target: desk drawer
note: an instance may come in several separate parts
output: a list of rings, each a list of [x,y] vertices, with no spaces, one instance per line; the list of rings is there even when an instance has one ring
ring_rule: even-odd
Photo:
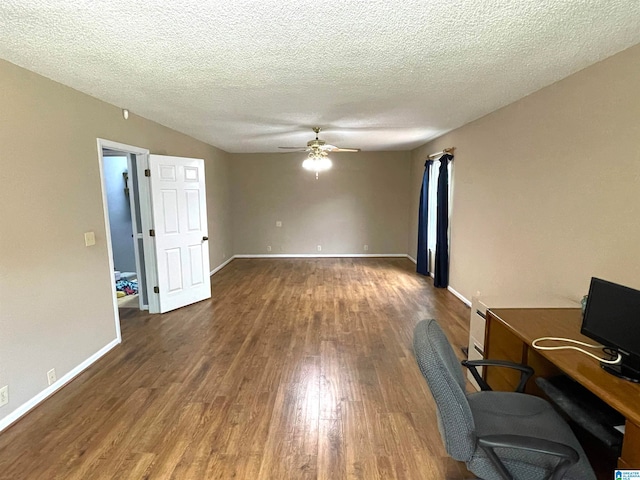
[[[470,337],[474,342],[480,346],[481,350],[484,350],[485,333],[486,306],[480,301],[478,297],[473,297],[470,315]]]
[[[483,352],[480,346],[471,339],[470,340],[468,354],[468,360],[479,360],[483,359]],[[467,378],[476,389],[480,390],[479,386],[472,374],[470,370],[467,370]],[[483,367],[479,367],[477,369],[481,376],[483,375]]]

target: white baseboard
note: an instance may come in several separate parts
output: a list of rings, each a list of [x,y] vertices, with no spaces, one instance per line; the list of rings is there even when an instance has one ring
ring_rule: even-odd
[[[399,258],[406,258],[407,254],[239,254],[234,256],[234,258],[374,258],[378,257]]]
[[[465,297],[450,286],[446,287],[451,293],[468,306],[471,307],[471,301],[470,301]]]
[[[231,256],[229,259],[217,267],[213,269],[210,273],[210,276],[212,276],[216,273],[222,269],[234,259],[236,258],[235,256]]]
[[[120,343],[120,339],[115,339],[97,352],[84,361],[55,382],[0,420],[0,432],[16,421],[48,397],[64,386],[74,378],[85,370],[108,352]]]
[[[417,265],[417,260],[415,259],[411,256],[407,254],[406,257],[415,264]]]

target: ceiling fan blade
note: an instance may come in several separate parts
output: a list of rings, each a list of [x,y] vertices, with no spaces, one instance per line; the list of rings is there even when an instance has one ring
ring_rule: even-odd
[[[359,152],[361,149],[349,148],[343,148],[332,145],[327,143],[323,140],[318,138],[318,135],[320,131],[320,128],[316,127],[312,129],[316,133],[316,138],[308,142],[306,147],[279,147],[279,149],[300,152],[306,151],[309,152],[316,152],[314,153],[323,152],[325,156],[326,153],[335,152]]]
[[[332,145],[323,145],[322,149],[329,152],[359,152],[360,150],[361,149],[346,148],[342,148]]]

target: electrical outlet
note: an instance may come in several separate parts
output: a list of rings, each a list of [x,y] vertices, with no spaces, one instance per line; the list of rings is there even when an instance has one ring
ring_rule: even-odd
[[[317,245],[317,250],[318,252],[322,251],[322,247],[321,245]]]
[[[267,252],[271,252],[272,250],[272,249],[271,245],[268,245],[267,248]]]
[[[56,382],[57,378],[55,370],[55,369],[56,368],[52,369],[47,372],[48,384],[51,385]]]
[[[364,247],[364,251],[368,251],[369,249],[369,248],[368,244],[365,244]]]
[[[276,221],[276,227],[282,227],[282,221]]]
[[[1,387],[0,390],[0,406],[4,406],[4,405],[8,404],[9,400],[8,385]]]
[[[223,252],[222,257],[224,259],[226,259],[226,254],[227,253]]]

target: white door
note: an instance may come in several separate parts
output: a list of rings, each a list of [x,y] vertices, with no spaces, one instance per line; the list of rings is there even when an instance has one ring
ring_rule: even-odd
[[[162,313],[212,297],[209,277],[209,258],[204,166],[204,160],[156,155],[149,155],[149,161],[152,207],[154,224],[160,311]]]

